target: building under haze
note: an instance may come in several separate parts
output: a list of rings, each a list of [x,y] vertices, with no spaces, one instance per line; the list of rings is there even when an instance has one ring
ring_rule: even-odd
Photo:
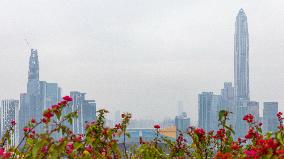
[[[232,112],[233,113],[229,115],[230,120],[228,121],[231,126],[232,124],[233,128],[235,128],[236,116],[237,111],[235,106],[234,103],[234,87],[232,86],[232,82],[226,82],[224,83],[224,87],[225,88],[221,89],[221,108],[218,110],[226,110],[230,112]]]
[[[33,49],[31,49],[31,54],[29,60],[28,82],[27,85],[27,93],[21,93],[20,96],[19,122],[20,133],[19,135],[21,139],[23,136],[23,129],[32,118],[37,119],[35,120],[40,121],[42,117],[43,110],[59,102],[61,97],[61,89],[58,85],[57,83],[49,83],[45,81],[40,81],[39,78],[39,67],[38,54],[37,50]],[[39,126],[36,131],[40,131],[44,128]]]
[[[24,137],[23,136],[23,131],[22,131],[24,127],[28,122],[31,118],[36,118],[34,119],[40,120],[40,116],[42,113],[42,107],[40,101],[40,91],[39,70],[38,53],[36,49],[31,49],[31,52],[29,60],[28,82],[27,85],[27,93],[22,93],[20,96],[20,104],[19,120],[20,134],[20,138]]]
[[[213,92],[202,92],[202,93],[198,95],[198,127],[200,127],[206,130],[206,131],[215,130],[218,128],[218,111],[220,111],[219,108],[221,108],[221,97],[222,96],[213,94]]]
[[[66,123],[68,127],[72,129],[72,131],[76,134],[80,134],[84,133],[84,127],[87,122],[96,120],[96,105],[95,100],[86,100],[85,97],[86,93],[82,93],[78,91],[73,91],[71,92],[70,93],[70,97],[71,96],[73,100],[70,103],[68,107],[64,110],[64,114],[69,114],[67,113],[78,111],[78,117],[74,119],[73,120],[72,124]]]
[[[236,108],[237,112],[236,123],[236,128],[237,136],[243,136],[247,130],[247,126],[242,119],[244,115],[245,115],[249,112],[246,112],[252,109],[247,107],[252,103],[250,103],[249,84],[249,39],[248,28],[247,17],[243,9],[240,9],[238,14],[236,18],[235,26],[234,45],[234,104]]]
[[[187,117],[187,113],[185,112],[184,112],[179,115],[175,117],[176,134],[176,138],[180,133],[186,133],[188,128],[189,128],[190,124],[190,119],[191,118]]]
[[[249,39],[248,28],[247,17],[243,9],[240,9],[238,14],[236,18],[235,26],[234,45],[234,81],[235,99],[238,105],[238,102],[242,102],[244,100],[248,100],[250,99],[249,92]]]
[[[277,127],[279,123],[278,124],[278,119],[276,115],[278,112],[278,102],[264,102],[263,107],[263,128],[264,132],[273,131],[277,130]]]
[[[18,118],[19,108],[19,100],[9,99],[7,100],[3,100],[1,101],[0,110],[1,131],[1,136],[4,135],[11,125],[11,121],[13,121],[13,120],[17,123],[19,122]],[[16,124],[14,130],[15,131],[11,134],[11,145],[14,146],[18,144],[19,138],[19,129],[18,124]]]

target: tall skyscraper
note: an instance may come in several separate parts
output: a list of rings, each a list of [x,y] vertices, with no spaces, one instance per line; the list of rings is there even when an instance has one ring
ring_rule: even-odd
[[[242,136],[247,131],[246,128],[247,128],[246,124],[242,122],[242,119],[245,114],[246,116],[248,110],[252,109],[247,107],[250,105],[249,82],[249,39],[248,28],[247,17],[243,9],[240,9],[238,14],[236,18],[235,26],[234,45],[234,100],[234,105],[237,111],[236,124],[236,128],[237,136]]]
[[[278,112],[278,102],[264,102],[263,115],[263,128],[264,132],[273,131],[277,130],[278,122],[277,116],[276,115]]]
[[[249,92],[249,37],[248,30],[247,17],[243,9],[240,9],[238,14],[236,18],[235,26],[234,45],[234,83],[235,95],[235,99],[237,103],[241,102],[243,100],[248,100],[250,99]]]
[[[1,129],[1,133],[2,135],[8,130],[11,125],[11,121],[13,121],[14,120],[17,124],[19,122],[18,118],[19,108],[19,102],[18,100],[10,99],[8,100],[2,100],[1,102],[0,111]],[[19,138],[19,129],[18,124],[15,125],[15,131],[11,134],[11,146],[14,146],[18,144]]]
[[[20,109],[19,117],[20,121],[19,126],[21,131],[20,132],[20,138],[22,138],[23,134],[22,130],[27,123],[30,119],[34,118],[39,121],[42,114],[42,106],[40,102],[40,91],[39,70],[38,53],[36,49],[31,49],[31,52],[29,60],[28,82],[27,85],[27,93],[23,94],[20,95],[20,104],[21,102]]]

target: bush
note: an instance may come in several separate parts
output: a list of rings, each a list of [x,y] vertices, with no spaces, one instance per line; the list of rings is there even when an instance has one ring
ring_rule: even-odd
[[[156,132],[156,136],[152,141],[146,142],[140,139],[140,144],[131,151],[127,150],[125,139],[130,136],[127,132],[127,127],[131,118],[131,114],[125,113],[121,115],[122,121],[111,128],[105,126],[105,114],[109,112],[103,109],[99,110],[96,121],[90,121],[85,127],[85,134],[75,134],[65,125],[67,121],[72,125],[72,120],[77,117],[77,112],[73,112],[63,115],[62,113],[64,108],[69,106],[68,103],[73,100],[70,96],[65,96],[62,101],[44,111],[41,121],[36,121],[35,119],[31,119],[27,126],[23,129],[24,133],[24,137],[20,141],[19,145],[14,146],[10,146],[10,134],[12,134],[16,123],[13,120],[10,127],[3,136],[0,145],[0,158],[52,158],[81,158],[86,159],[93,158],[108,159],[131,158],[144,159],[159,158],[165,159],[170,158],[181,159],[186,158],[207,159],[211,158],[220,159],[231,159],[235,158],[256,159],[261,158],[266,159],[270,159],[284,158],[284,131],[282,114],[280,111],[277,115],[279,122],[278,131],[265,134],[262,133],[261,124],[255,121],[253,115],[249,114],[243,118],[249,125],[248,131],[244,138],[233,139],[234,130],[227,124],[229,112],[223,110],[219,112],[219,130],[206,132],[201,128],[190,127],[187,133],[180,133],[174,142],[159,134],[160,125],[154,125]],[[123,137],[124,141],[121,148],[116,137]],[[35,131],[38,126],[43,126],[45,131],[39,132]],[[53,137],[56,133],[62,134],[60,139]],[[185,136],[189,137],[190,141],[185,140]],[[164,146],[159,146],[162,142]]]

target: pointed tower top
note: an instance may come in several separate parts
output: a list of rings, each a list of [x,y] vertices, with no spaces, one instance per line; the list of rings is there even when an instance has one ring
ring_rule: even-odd
[[[245,14],[244,9],[242,8],[240,9],[238,14]]]

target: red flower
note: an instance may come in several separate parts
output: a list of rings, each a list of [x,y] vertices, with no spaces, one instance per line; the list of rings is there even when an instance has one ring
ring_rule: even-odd
[[[47,146],[43,146],[41,149],[42,154],[43,153],[47,153],[48,149],[47,150]]]
[[[248,157],[256,158],[257,156],[257,152],[254,150],[245,150],[244,152],[247,156]]]
[[[87,152],[92,152],[93,151],[93,147],[90,145],[86,146],[85,145],[85,150],[89,151]]]
[[[53,117],[53,113],[49,110],[48,110],[44,112],[43,116],[47,118],[47,119],[51,119],[49,118]]]
[[[225,129],[221,128],[217,131],[217,134],[213,137],[216,139],[223,139],[225,136]]]
[[[116,130],[117,129],[121,129],[122,127],[120,123],[119,123],[115,125]]]
[[[36,122],[37,121],[33,118],[32,120],[31,118],[31,123],[35,124]]]
[[[230,148],[231,146],[231,149],[235,150],[239,150],[240,149],[240,145],[236,142],[232,142]]]
[[[159,126],[161,125],[158,124],[154,125],[155,130],[156,129],[159,129],[161,127]]]
[[[283,150],[279,149],[281,150],[277,150],[276,153],[277,154],[279,155],[284,154],[284,150],[282,149]]]
[[[228,153],[223,153],[219,151],[218,151],[215,157],[213,158],[216,159],[231,159],[232,158],[231,154],[227,152]]]
[[[12,120],[11,123],[14,127],[16,124],[15,120]]]
[[[248,122],[248,123],[252,123],[254,118],[255,117],[251,114],[248,114],[244,116],[243,119],[244,120]]]
[[[31,130],[31,128],[27,127],[26,126],[23,130],[25,131],[23,132],[27,132]]]
[[[74,148],[73,142],[69,142],[68,144],[67,142],[66,148],[66,152],[67,154],[71,154],[73,152]]]
[[[46,124],[48,123],[48,120],[46,118],[42,118],[41,121]]]
[[[199,137],[203,137],[205,134],[205,133],[204,129],[200,128],[196,128],[194,131],[196,135],[197,134]]]
[[[72,101],[72,98],[69,96],[64,96],[63,98],[64,100],[70,102],[68,101]]]

